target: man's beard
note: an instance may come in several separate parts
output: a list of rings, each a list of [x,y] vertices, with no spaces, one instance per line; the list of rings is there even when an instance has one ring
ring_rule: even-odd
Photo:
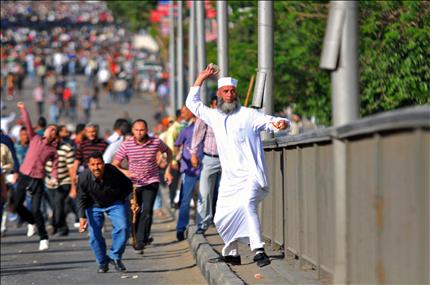
[[[223,113],[229,115],[235,112],[240,106],[240,102],[238,97],[236,97],[235,101],[234,101],[230,103],[225,102],[221,97],[218,97],[217,102],[217,109]]]

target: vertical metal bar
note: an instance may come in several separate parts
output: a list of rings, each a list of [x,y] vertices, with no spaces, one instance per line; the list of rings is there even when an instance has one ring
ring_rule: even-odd
[[[339,126],[356,120],[359,116],[358,53],[358,38],[357,5],[357,1],[331,1],[329,17],[327,25],[320,67],[331,70],[332,100],[332,114],[334,126]],[[347,222],[346,218],[347,214],[346,206],[347,190],[347,166],[346,144],[341,140],[333,139],[334,173],[335,213],[335,256],[334,283],[348,283],[347,260]]]
[[[274,114],[273,93],[273,82],[274,84],[273,75],[273,1],[258,1],[258,71],[266,73],[266,77],[264,90],[263,111],[266,114]]]
[[[205,6],[204,8],[205,2],[203,1],[195,1],[196,7],[196,11],[197,37],[198,49],[197,53],[198,57],[198,72],[202,71],[206,66],[206,60],[205,37]],[[202,100],[205,104],[208,102],[206,89],[206,85],[207,84],[203,83],[200,92]]]
[[[175,76],[176,72],[175,71],[175,32],[174,3],[175,2],[171,1],[169,9],[169,20],[170,24],[169,37],[169,79],[170,87],[169,85],[170,94],[170,98],[169,111],[170,115],[174,116],[177,108],[176,98],[175,93],[176,95]]]
[[[195,45],[196,37],[196,19],[195,21],[196,16],[195,15],[196,5],[194,1],[191,1],[189,25],[189,42],[188,46],[189,54],[188,73],[189,77],[189,87],[193,86],[193,84],[196,78],[196,43]]]
[[[229,69],[228,68],[228,58],[229,54],[228,49],[228,20],[227,5],[227,1],[217,1],[217,20],[218,24],[217,47],[217,52],[218,64],[220,67],[220,77],[224,77],[228,76]]]
[[[177,36],[176,40],[177,44],[177,104],[179,109],[185,104],[184,95],[184,72],[183,74],[184,67],[184,63],[183,59],[184,55],[183,48],[183,23],[182,6],[183,4],[181,0],[177,1]]]
[[[340,48],[339,60],[337,68],[331,74],[332,91],[333,123],[336,126],[352,122],[359,118],[359,93],[358,58],[358,34],[357,1],[332,1],[330,5],[342,7],[345,12],[345,19],[343,25]]]

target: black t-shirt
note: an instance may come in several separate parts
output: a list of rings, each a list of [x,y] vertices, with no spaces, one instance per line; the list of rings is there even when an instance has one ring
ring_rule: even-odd
[[[131,192],[133,186],[131,180],[114,166],[110,164],[106,164],[105,167],[103,177],[101,181],[97,181],[89,169],[87,169],[79,175],[78,190],[78,203],[81,217],[85,217],[85,209],[86,209],[92,206],[104,208],[109,206],[118,201],[124,201]]]

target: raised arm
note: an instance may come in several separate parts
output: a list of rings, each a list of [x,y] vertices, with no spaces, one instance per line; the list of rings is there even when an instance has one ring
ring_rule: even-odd
[[[28,112],[24,103],[23,102],[19,102],[18,101],[17,106],[21,113],[21,116],[27,129],[29,135],[30,141],[36,134],[32,126],[30,118]]]
[[[198,76],[192,88],[191,87],[186,100],[186,105],[194,115],[201,119],[210,125],[210,118],[209,114],[214,111],[214,110],[204,105],[200,97],[200,90],[201,86],[206,79],[218,73],[218,71],[210,65],[208,65],[205,70],[202,71]]]

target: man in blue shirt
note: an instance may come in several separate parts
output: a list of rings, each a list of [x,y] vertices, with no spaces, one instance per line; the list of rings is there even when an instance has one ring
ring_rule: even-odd
[[[185,239],[184,233],[189,221],[190,203],[195,185],[199,178],[201,169],[201,165],[193,168],[191,161],[191,154],[190,152],[194,127],[195,118],[194,115],[190,121],[190,125],[183,129],[180,134],[175,143],[175,148],[179,148],[182,147],[182,153],[180,163],[180,172],[182,175],[182,181],[181,194],[182,198],[180,204],[178,220],[176,228],[177,240],[181,241]],[[202,153],[202,147],[198,151],[198,155],[201,159]]]

